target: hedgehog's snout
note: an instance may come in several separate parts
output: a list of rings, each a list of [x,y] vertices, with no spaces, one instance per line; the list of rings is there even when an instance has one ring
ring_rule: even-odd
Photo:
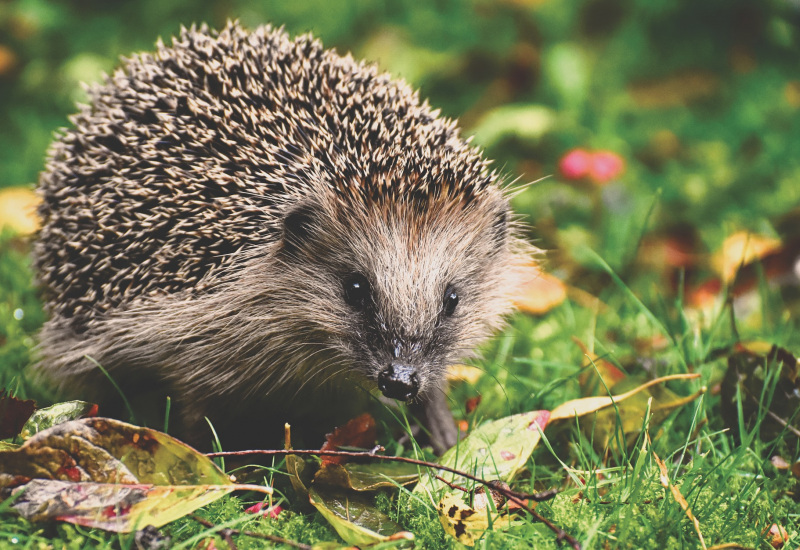
[[[378,376],[378,386],[383,395],[389,398],[405,401],[413,399],[418,393],[420,384],[418,375],[416,369],[412,366],[398,362],[392,362],[387,368],[380,372]]]

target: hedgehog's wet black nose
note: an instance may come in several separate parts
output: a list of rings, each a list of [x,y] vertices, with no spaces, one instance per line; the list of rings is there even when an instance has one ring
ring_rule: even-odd
[[[378,375],[378,386],[384,396],[395,399],[405,401],[409,400],[416,396],[419,390],[419,379],[415,368],[401,363],[392,363]]]

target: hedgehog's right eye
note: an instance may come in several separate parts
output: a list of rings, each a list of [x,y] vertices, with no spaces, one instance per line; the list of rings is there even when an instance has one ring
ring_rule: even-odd
[[[344,297],[347,304],[354,309],[361,310],[365,308],[368,302],[370,295],[370,289],[368,280],[361,273],[356,273],[347,277],[344,281]]]

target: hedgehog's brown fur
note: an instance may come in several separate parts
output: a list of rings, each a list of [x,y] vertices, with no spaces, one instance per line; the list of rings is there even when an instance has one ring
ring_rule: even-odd
[[[157,387],[171,395],[180,414],[182,431],[197,441],[203,415],[224,426],[240,414],[263,409],[273,412],[272,422],[316,416],[325,429],[329,414],[319,419],[319,410],[355,412],[336,400],[344,389],[374,382],[382,365],[399,357],[416,367],[422,400],[436,402],[445,366],[459,359],[495,329],[509,308],[515,268],[527,261],[527,251],[508,220],[507,198],[482,155],[459,136],[453,121],[440,117],[405,84],[327,49],[307,35],[291,40],[283,31],[263,26],[250,34],[234,23],[217,33],[204,28],[183,30],[172,46],[159,45],[157,53],[134,56],[102,84],[90,89],[90,103],[71,119],[74,125],[51,148],[48,165],[40,180],[42,230],[35,247],[35,261],[50,317],[41,334],[42,370],[62,387],[107,394],[92,357],[131,395]],[[354,312],[342,299],[342,279],[355,272],[364,273],[372,288],[370,314]],[[457,314],[442,320],[442,296],[451,284],[460,290]]]

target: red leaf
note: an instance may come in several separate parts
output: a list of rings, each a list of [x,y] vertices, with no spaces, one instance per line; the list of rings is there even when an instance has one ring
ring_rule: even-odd
[[[10,396],[5,390],[0,390],[0,439],[4,439],[14,437],[19,434],[28,419],[33,413],[35,409],[35,402],[32,400],[21,400],[15,397]]]
[[[369,413],[365,413],[347,422],[344,426],[336,428],[333,433],[327,435],[325,444],[320,449],[324,451],[335,450],[344,446],[351,447],[370,448],[374,446],[376,439],[376,428],[374,419]],[[329,456],[322,456],[323,467],[326,464],[341,464],[347,461],[345,457]]]
[[[479,395],[467,399],[466,404],[465,402],[465,407],[467,414],[471,413],[477,408],[481,401],[481,396]]]

